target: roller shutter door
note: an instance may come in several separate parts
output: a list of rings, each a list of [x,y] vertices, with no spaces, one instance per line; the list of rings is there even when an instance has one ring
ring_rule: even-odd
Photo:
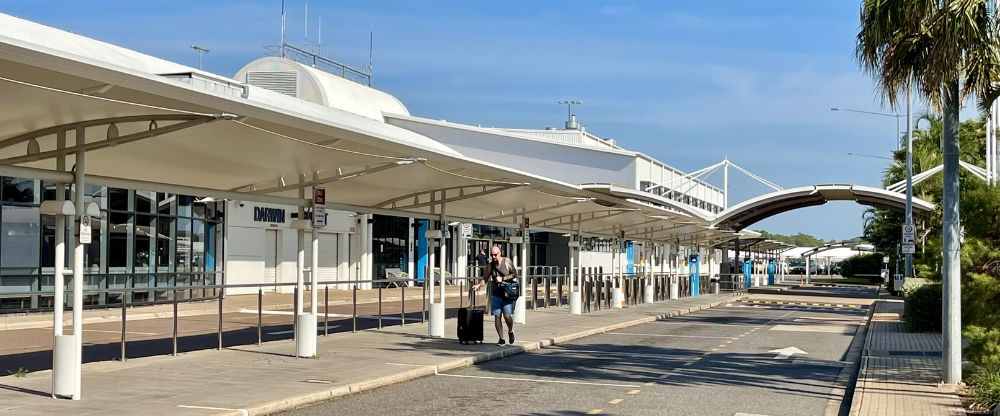
[[[333,233],[321,233],[318,235],[319,239],[318,277],[320,281],[332,281],[337,279],[338,254],[337,245],[337,234]],[[304,259],[306,268],[311,267],[311,234],[307,233],[306,238],[305,256]]]
[[[278,263],[277,258],[278,258],[277,254],[278,246],[277,242],[278,234],[277,230],[264,230],[264,251],[263,255],[264,261],[264,274],[263,283],[278,283],[277,267]]]

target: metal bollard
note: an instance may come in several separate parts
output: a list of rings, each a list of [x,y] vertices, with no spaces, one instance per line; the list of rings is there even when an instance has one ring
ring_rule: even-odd
[[[357,292],[358,288],[356,282],[353,287],[352,303],[353,303],[352,327],[352,332],[356,332],[357,328]]]
[[[408,282],[401,287],[401,315],[400,313],[401,326],[405,326],[405,302],[406,298],[405,293],[406,286],[408,285]]]
[[[297,323],[297,317],[299,309],[298,298],[298,287],[296,286],[293,290],[293,315],[292,313],[293,319],[293,334],[295,334]]]
[[[125,363],[126,359],[126,297],[126,293],[123,292],[121,299],[122,303],[121,314],[121,329],[120,352],[120,360]]]
[[[217,339],[218,343],[217,349],[222,351],[223,347],[223,334],[222,336],[223,328],[223,298],[224,288],[218,288],[218,330]]]
[[[324,285],[324,336],[328,336],[329,326],[329,284]]]
[[[257,304],[258,313],[257,339],[257,345],[260,346],[262,345],[262,319],[263,315],[262,310],[263,290],[260,287],[258,291],[258,295]]]
[[[426,318],[427,290],[426,278],[422,287],[422,291],[421,314],[421,323],[426,322]]]
[[[551,297],[551,279],[546,279],[545,284],[545,301],[544,303],[547,310],[551,303],[551,301],[550,303]],[[559,281],[557,280],[557,286],[559,286]],[[556,277],[556,279],[559,279],[559,277]]]
[[[177,348],[178,326],[178,312],[177,291],[175,290],[172,297],[173,299],[173,323],[172,340],[172,344],[173,350],[172,355],[175,356],[177,355]]]
[[[537,304],[538,296],[537,298],[538,281],[538,277],[536,276],[532,278],[532,305],[531,309],[537,309]]]
[[[378,329],[382,329],[382,287],[381,284],[378,288]]]

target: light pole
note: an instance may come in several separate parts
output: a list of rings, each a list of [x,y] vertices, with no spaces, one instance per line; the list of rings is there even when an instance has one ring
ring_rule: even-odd
[[[900,150],[901,147],[900,142],[898,135],[900,131],[900,118],[909,116],[905,114],[899,114],[876,112],[861,110],[833,107],[830,111],[842,111],[866,114],[871,115],[883,116],[888,117],[892,117],[896,119],[896,132],[894,135],[896,136],[895,141],[897,145],[897,150]]]
[[[867,154],[857,153],[848,152],[847,155],[864,157],[880,159],[887,160],[893,160],[892,158],[881,156],[871,155]]]

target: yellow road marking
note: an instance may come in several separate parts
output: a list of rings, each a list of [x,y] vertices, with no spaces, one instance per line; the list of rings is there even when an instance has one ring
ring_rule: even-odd
[[[636,389],[635,390],[631,390],[626,394],[631,395],[636,395],[642,390]]]
[[[599,414],[604,410],[596,408],[594,409],[593,409],[586,414],[589,414],[594,415]]]
[[[618,404],[624,400],[619,398],[618,399],[614,399],[609,401],[608,404],[612,404],[614,405]]]

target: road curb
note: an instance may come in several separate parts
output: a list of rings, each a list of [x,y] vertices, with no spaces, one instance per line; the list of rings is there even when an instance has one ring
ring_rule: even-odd
[[[870,331],[871,326],[878,303],[881,299],[881,297],[872,304],[865,327],[865,339],[859,352],[857,370],[854,375],[856,382],[855,386],[850,393],[851,397],[851,406],[848,414],[852,416],[860,415],[861,405],[861,400],[858,394],[861,381],[861,375],[867,371],[867,353],[869,349]],[[864,389],[862,384],[861,388]],[[845,396],[846,399],[846,391]]]
[[[831,394],[842,398],[839,404],[832,405],[833,401],[828,401],[825,416],[839,416],[843,400],[851,399],[853,408],[854,393],[856,390],[856,385],[852,390],[850,382],[853,373],[856,381],[860,371],[864,357],[864,353],[868,344],[869,328],[874,315],[875,308],[874,303],[869,310],[866,318],[863,324],[858,327],[847,352],[847,359],[852,362],[856,360],[856,364],[844,367],[838,375],[835,388],[831,390]],[[859,336],[861,332],[863,332],[863,336]]]
[[[617,323],[533,342],[525,342],[496,351],[485,352],[439,364],[435,366],[430,365],[397,373],[392,375],[336,387],[325,390],[300,395],[234,410],[219,414],[221,416],[246,416],[267,415],[295,409],[368,390],[409,381],[447,371],[470,366],[479,363],[544,348],[578,339],[645,323],[653,322],[731,303],[739,300],[734,298],[665,313],[648,316],[628,321]]]

